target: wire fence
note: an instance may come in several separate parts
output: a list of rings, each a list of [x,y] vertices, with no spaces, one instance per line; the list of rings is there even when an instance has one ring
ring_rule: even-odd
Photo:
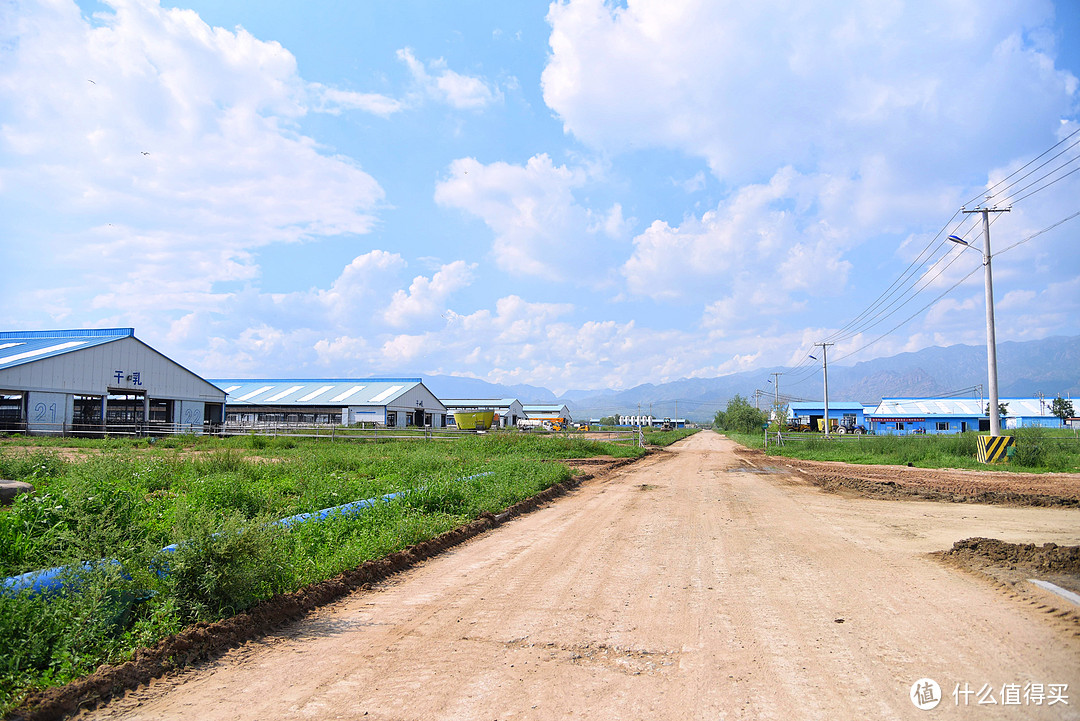
[[[575,430],[553,431],[538,429],[520,430],[516,429],[462,430],[455,427],[398,427],[369,424],[358,426],[296,422],[203,424],[159,422],[103,423],[80,424],[8,421],[0,424],[0,433],[63,437],[102,438],[160,438],[176,436],[202,435],[224,437],[249,436],[267,438],[280,438],[371,441],[396,440],[452,441],[464,438],[495,433],[533,434],[553,435],[616,443],[632,443],[642,448],[646,444],[642,430],[598,431]]]

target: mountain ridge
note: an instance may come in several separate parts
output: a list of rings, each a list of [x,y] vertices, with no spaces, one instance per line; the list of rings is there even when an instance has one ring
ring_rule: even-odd
[[[699,421],[707,421],[736,394],[755,400],[755,390],[764,390],[758,401],[765,408],[776,394],[771,381],[779,374],[780,395],[787,399],[821,400],[823,393],[823,371],[818,365],[813,369],[781,367],[763,368],[711,378],[686,378],[661,384],[645,383],[628,389],[570,390],[558,395],[543,387],[525,384],[505,385],[456,376],[425,376],[425,384],[439,398],[492,397],[516,397],[524,403],[566,403],[575,419],[640,412],[661,416],[677,416]],[[957,345],[935,346],[849,365],[829,365],[829,400],[876,404],[883,397],[964,395],[978,395],[976,387],[981,385],[985,394],[987,370],[985,346]],[[1054,336],[1034,341],[1007,341],[997,344],[999,397],[1032,397],[1042,392],[1047,397],[1080,395],[1080,336]]]

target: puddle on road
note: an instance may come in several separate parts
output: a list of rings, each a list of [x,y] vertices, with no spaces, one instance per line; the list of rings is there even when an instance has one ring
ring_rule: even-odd
[[[727,469],[726,472],[731,473],[742,473],[761,474],[772,475],[785,473],[784,469],[771,466],[756,467],[747,465],[734,468]]]

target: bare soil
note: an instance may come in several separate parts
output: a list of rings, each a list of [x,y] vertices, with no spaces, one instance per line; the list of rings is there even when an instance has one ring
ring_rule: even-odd
[[[794,470],[823,490],[861,497],[908,500],[915,499],[948,502],[1064,507],[1080,507],[1080,474],[1048,473],[1044,474],[986,470],[938,469],[880,465],[862,465],[806,460],[766,455],[761,451],[740,447],[737,456],[757,468],[781,468]]]
[[[1024,587],[1023,582],[1033,578],[1049,582],[1075,593],[1080,593],[1080,546],[1060,546],[1054,543],[1039,545],[1032,543],[1021,544],[1009,543],[990,538],[970,538],[956,542],[951,549],[937,554],[943,561],[974,572],[983,574],[1004,585]],[[1060,601],[1065,610],[1070,610],[1070,604],[1066,601]],[[1080,631],[1080,616],[1073,614],[1078,623]]]
[[[786,719],[925,718],[908,697],[915,680],[932,677],[944,695],[936,714],[950,718],[1080,718],[1080,635],[1075,614],[1062,600],[1022,580],[1010,585],[971,569],[963,554],[995,566],[1045,563],[1047,574],[1071,568],[1067,548],[1080,545],[1080,509],[1067,506],[928,502],[911,493],[865,497],[857,485],[831,494],[807,472],[758,464],[727,439],[706,431],[670,448],[567,489],[556,504],[538,499],[536,511],[513,519],[481,518],[457,539],[396,557],[379,575],[337,578],[326,602],[296,595],[294,611],[263,621],[258,609],[237,624],[259,628],[214,644],[211,627],[196,630],[187,656],[162,651],[134,690],[78,717],[82,719],[563,719]],[[960,708],[951,695],[956,686],[1014,683],[1069,684],[1069,705]],[[85,706],[129,685],[102,680],[95,698],[90,684],[55,710]]]

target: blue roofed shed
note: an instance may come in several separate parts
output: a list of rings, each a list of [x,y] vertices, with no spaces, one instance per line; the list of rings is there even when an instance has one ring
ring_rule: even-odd
[[[136,338],[132,328],[0,331],[0,428],[40,434],[68,434],[202,432],[205,424],[220,424],[225,392]]]
[[[862,403],[845,401],[830,401],[828,411],[830,429],[837,430],[843,426],[852,427],[865,426],[865,411]],[[823,430],[823,422],[825,415],[824,401],[797,401],[789,404],[788,418],[789,422],[797,420],[802,425],[816,431]]]
[[[347,425],[372,424],[390,427],[445,427],[447,409],[426,387],[420,378],[369,378],[365,379],[220,379],[213,381],[229,394],[225,420],[228,426],[253,427],[265,425],[300,424],[318,424]]]

